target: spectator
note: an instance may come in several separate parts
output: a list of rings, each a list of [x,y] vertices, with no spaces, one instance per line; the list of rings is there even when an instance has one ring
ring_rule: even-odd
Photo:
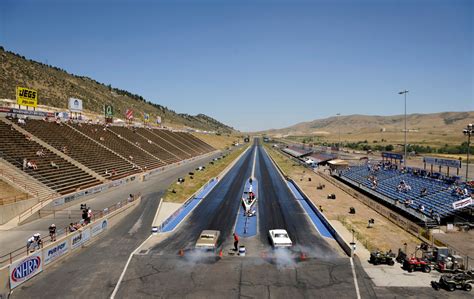
[[[234,251],[238,251],[239,236],[235,233],[233,234],[234,238]]]
[[[44,157],[45,155],[44,151],[42,150],[44,149],[41,149],[37,151],[36,154],[38,157]]]
[[[32,252],[33,252],[37,249],[40,249],[42,246],[42,241],[39,233],[35,233],[32,237],[27,240],[27,251]]]
[[[18,118],[18,124],[21,125],[25,125],[26,123],[24,119],[20,118]]]
[[[51,243],[52,242],[56,241],[56,227],[54,223],[50,225],[49,230],[49,234],[51,239]]]
[[[68,149],[66,145],[64,145],[63,147],[62,145],[61,151],[65,154],[69,153],[68,152]]]
[[[92,210],[89,208],[87,212],[87,223],[90,223],[93,216]]]
[[[100,139],[100,141],[105,141],[105,138],[101,136]]]
[[[23,166],[23,170],[26,170],[28,166],[28,161],[25,157],[23,160],[23,164],[22,164]]]
[[[36,161],[31,160],[27,162],[27,167],[30,169],[37,170],[38,167],[37,166],[35,162]]]
[[[421,189],[420,196],[423,197],[427,195],[427,188],[425,187]]]
[[[59,167],[54,161],[50,161],[50,164],[52,168],[59,169]]]

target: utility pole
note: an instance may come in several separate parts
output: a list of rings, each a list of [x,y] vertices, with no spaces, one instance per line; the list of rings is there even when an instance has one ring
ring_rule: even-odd
[[[406,170],[407,164],[406,166],[408,156],[407,155],[407,103],[406,101],[407,93],[410,91],[406,90],[402,90],[404,91],[400,91],[398,94],[402,95],[403,93],[404,97],[404,139],[404,166]]]

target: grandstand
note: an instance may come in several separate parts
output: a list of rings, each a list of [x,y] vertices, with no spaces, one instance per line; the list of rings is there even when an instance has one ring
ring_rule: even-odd
[[[442,220],[452,216],[459,216],[461,211],[453,209],[453,203],[467,197],[466,195],[459,195],[455,190],[466,190],[471,194],[474,190],[467,184],[455,181],[451,178],[445,178],[437,175],[437,179],[430,177],[426,172],[413,168],[409,168],[405,171],[402,171],[383,166],[379,168],[368,165],[352,167],[340,173],[339,177],[348,183],[354,186],[362,189],[383,200],[387,198],[391,200],[390,204],[393,204],[400,209],[406,208],[412,216],[417,216],[418,220],[424,222],[428,220],[435,220],[438,216]],[[399,186],[403,183],[410,186],[409,190],[400,190]],[[374,187],[374,180],[377,182]]]
[[[0,132],[2,139],[0,146],[0,157],[4,163],[14,166],[18,171],[25,173],[52,190],[61,194],[65,194],[97,185],[109,179],[113,180],[118,179],[144,171],[162,167],[201,155],[212,151],[215,149],[189,133],[155,129],[106,125],[81,122],[53,122],[36,119],[28,119],[23,123],[16,125],[16,119],[9,120],[4,118],[0,120]],[[25,166],[25,160],[34,162],[36,170]]]
[[[64,194],[74,191],[79,188],[84,188],[99,184],[101,182],[95,178],[66,160],[35,142],[27,139],[25,135],[16,130],[10,125],[0,120],[0,134],[2,137],[2,142],[0,142],[0,155],[2,159],[13,165],[17,168],[24,171],[37,180],[59,193]],[[36,161],[37,170],[29,169],[23,169],[23,159]],[[58,165],[57,169],[50,166],[51,161]],[[39,150],[45,154],[41,157],[36,154]]]

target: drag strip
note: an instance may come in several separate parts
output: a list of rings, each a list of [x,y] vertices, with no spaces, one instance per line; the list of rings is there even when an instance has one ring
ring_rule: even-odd
[[[151,249],[150,254],[176,254],[180,250],[187,250],[193,248],[196,241],[201,231],[206,229],[215,230],[220,230],[221,234],[218,244],[222,244],[231,234],[235,221],[235,217],[240,206],[240,199],[244,186],[245,182],[251,174],[252,158],[256,149],[254,145],[251,150],[247,151],[236,164],[220,181],[214,188],[193,211],[183,223],[166,239],[161,242]]]
[[[259,158],[257,172],[257,177],[260,178],[259,183],[261,184],[259,200],[259,219],[260,237],[262,242],[268,243],[268,231],[271,229],[286,229],[290,237],[297,247],[299,247],[312,256],[321,257],[338,257],[339,255],[329,243],[317,232],[306,213],[296,199],[294,195],[289,189],[286,182],[282,178],[277,169],[262,146],[258,146],[259,154]]]

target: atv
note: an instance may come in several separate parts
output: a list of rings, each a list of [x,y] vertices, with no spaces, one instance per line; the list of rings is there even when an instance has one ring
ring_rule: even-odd
[[[390,252],[392,251],[386,252],[382,252],[377,250],[372,252],[371,253],[369,262],[373,264],[373,265],[386,264],[392,266],[394,265],[394,261],[393,259],[394,255]]]
[[[442,275],[438,282],[436,281],[431,281],[431,285],[435,290],[444,289],[452,292],[457,289],[461,289],[467,291],[471,291],[474,280],[473,274],[470,272],[462,272],[464,273],[452,274],[446,274]]]
[[[413,257],[406,259],[403,264],[403,269],[406,270],[411,273],[411,272],[416,271],[422,271],[426,273],[432,272],[431,271],[431,266],[427,260]]]

